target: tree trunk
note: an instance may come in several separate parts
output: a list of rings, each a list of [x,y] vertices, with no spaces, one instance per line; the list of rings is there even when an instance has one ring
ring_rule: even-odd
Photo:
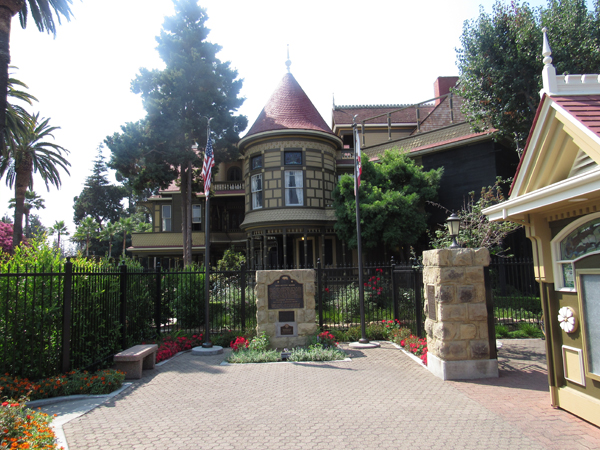
[[[112,242],[112,237],[114,236],[110,235],[109,236],[109,243],[108,256],[109,260],[111,258]]]
[[[24,207],[25,223],[25,236],[26,238],[30,238],[30,233],[31,235],[30,228],[29,220],[30,212],[30,208]]]
[[[26,192],[30,183],[32,168],[32,156],[26,153],[23,156],[21,161],[16,169],[15,192],[15,214],[13,228],[13,251],[20,244],[23,238],[23,223],[24,207]]]
[[[12,18],[25,4],[23,0],[0,0],[0,148],[4,150],[5,144],[5,130],[7,99],[8,83],[8,69],[10,62],[10,48],[9,44]]]

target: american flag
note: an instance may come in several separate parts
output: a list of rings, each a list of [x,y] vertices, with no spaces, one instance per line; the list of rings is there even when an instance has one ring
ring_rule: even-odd
[[[358,132],[355,132],[355,148],[356,160],[355,165],[356,163],[356,176],[357,178],[355,186],[355,197],[356,195],[356,190],[360,187],[362,171],[361,155],[360,142],[360,138]]]
[[[202,171],[202,176],[204,180],[204,192],[206,196],[209,193],[211,184],[211,170],[215,165],[213,148],[212,147],[212,141],[209,134],[207,145],[205,152],[204,161]]]

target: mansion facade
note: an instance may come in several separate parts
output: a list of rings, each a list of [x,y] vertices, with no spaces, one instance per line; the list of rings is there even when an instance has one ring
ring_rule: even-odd
[[[229,247],[246,254],[250,267],[316,267],[318,258],[325,267],[356,263],[356,255],[334,232],[335,218],[332,193],[340,177],[354,172],[352,126],[354,115],[361,130],[363,156],[375,160],[387,149],[396,147],[405,151],[427,170],[444,166],[439,198],[440,204],[449,209],[459,209],[468,193],[494,183],[496,176],[508,176],[515,171],[518,160],[516,153],[493,141],[491,133],[473,133],[460,112],[461,99],[450,92],[458,77],[439,77],[434,84],[434,98],[414,105],[352,106],[333,106],[331,127],[326,123],[291,73],[287,72],[248,132],[239,142],[240,158],[234,162],[222,163],[214,176],[210,216],[211,263],[215,264]],[[181,194],[177,186],[173,184],[147,200],[145,205],[151,212],[153,227],[151,232],[134,234],[129,252],[153,265],[158,261],[169,265],[182,257]],[[194,261],[203,262],[205,247],[205,196],[201,193],[194,195],[192,209],[192,252]],[[393,255],[402,259],[408,249],[381,248],[375,260],[388,260]],[[430,211],[432,226],[445,220],[445,213],[434,209]]]

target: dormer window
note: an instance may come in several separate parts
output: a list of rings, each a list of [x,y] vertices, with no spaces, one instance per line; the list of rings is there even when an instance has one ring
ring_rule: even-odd
[[[254,170],[259,169],[263,167],[263,156],[261,155],[257,155],[259,156],[254,156],[251,160],[251,170]]]
[[[287,151],[285,152],[284,153],[284,164],[287,165],[302,165],[302,152],[300,151]]]

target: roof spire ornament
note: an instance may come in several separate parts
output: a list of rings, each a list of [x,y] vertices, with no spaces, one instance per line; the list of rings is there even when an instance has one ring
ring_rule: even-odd
[[[542,54],[544,58],[543,60],[544,66],[542,70],[542,78],[543,86],[540,92],[541,97],[544,93],[551,95],[558,93],[556,72],[555,68],[552,64],[552,59],[551,55],[552,53],[547,36],[547,29],[545,26],[542,30],[543,34],[543,45]]]
[[[543,62],[546,66],[552,64],[552,59],[551,55],[552,53],[548,40],[547,33],[547,29],[545,26],[542,30],[543,34],[543,49],[542,56],[544,56]]]
[[[285,64],[287,68],[287,72],[290,73],[291,59],[290,61],[289,54],[289,44],[287,44],[287,59],[285,63]]]

